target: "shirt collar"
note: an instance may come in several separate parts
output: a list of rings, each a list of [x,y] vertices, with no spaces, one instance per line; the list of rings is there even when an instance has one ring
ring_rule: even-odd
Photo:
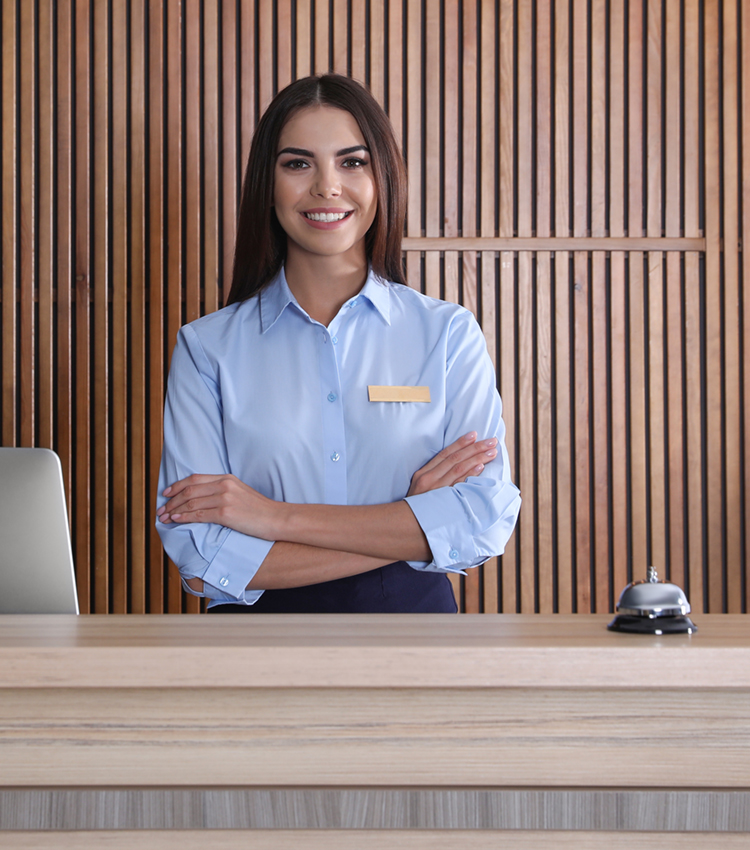
[[[282,267],[278,274],[270,284],[260,292],[260,311],[261,333],[267,332],[277,321],[287,306],[291,304],[295,305],[301,310],[289,287]],[[386,323],[390,326],[390,291],[388,283],[378,276],[370,269],[367,279],[363,287],[353,300],[364,297],[370,302]]]
[[[388,325],[390,325],[390,287],[388,283],[378,276],[370,269],[367,279],[364,286],[358,295],[358,298],[363,296],[366,297]]]
[[[267,332],[276,322],[286,307],[290,304],[297,304],[296,300],[290,290],[282,267],[276,277],[259,294],[260,304],[261,333]]]

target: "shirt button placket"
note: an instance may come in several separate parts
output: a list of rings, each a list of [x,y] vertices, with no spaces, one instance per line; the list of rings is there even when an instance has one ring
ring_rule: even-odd
[[[335,347],[326,343],[337,341],[336,337],[330,338],[328,331],[324,331],[324,343],[320,352],[320,385],[323,398],[322,418],[323,422],[323,445],[325,452],[325,501],[329,504],[347,504],[346,464],[345,459],[346,448],[342,399],[339,372]]]

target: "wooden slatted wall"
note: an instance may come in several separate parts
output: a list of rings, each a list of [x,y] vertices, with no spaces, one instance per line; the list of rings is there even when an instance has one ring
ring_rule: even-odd
[[[0,289],[1,443],[55,447],[62,459],[71,513],[82,611],[195,611],[165,561],[151,521],[161,440],[161,410],[170,350],[179,325],[221,306],[227,282],[241,173],[257,115],[278,89],[298,76],[333,69],[366,81],[389,112],[409,161],[410,194],[405,260],[411,284],[435,296],[464,303],[478,315],[497,368],[515,473],[525,498],[520,525],[504,557],[475,571],[458,587],[465,611],[607,611],[626,582],[652,563],[685,587],[696,611],[747,610],[750,353],[744,334],[750,311],[743,284],[750,272],[742,244],[750,244],[750,193],[741,176],[750,155],[750,11],[738,0],[390,0],[68,0],[1,0],[2,285]]]

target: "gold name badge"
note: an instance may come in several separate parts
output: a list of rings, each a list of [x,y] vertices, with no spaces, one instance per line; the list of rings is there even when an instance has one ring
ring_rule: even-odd
[[[368,385],[369,402],[431,402],[429,386],[380,386]]]

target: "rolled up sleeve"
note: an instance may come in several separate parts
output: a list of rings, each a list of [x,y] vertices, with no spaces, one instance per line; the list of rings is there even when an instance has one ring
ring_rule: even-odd
[[[188,325],[179,332],[171,363],[164,418],[164,442],[158,486],[157,508],[169,501],[162,494],[166,487],[194,473],[211,474],[231,474],[222,424],[222,404],[218,381],[194,331]],[[162,523],[157,517],[156,526],[166,552],[179,569],[183,586],[187,592],[217,601],[251,605],[263,592],[245,590],[274,543],[256,538],[214,523]],[[186,585],[186,579],[195,577],[204,580],[204,591],[198,594]]]
[[[459,572],[485,562],[488,558],[502,554],[515,526],[521,503],[519,489],[512,483],[509,457],[505,443],[505,427],[502,417],[502,404],[496,386],[495,374],[481,330],[470,313],[463,311],[454,318],[448,333],[446,348],[444,447],[449,445],[465,433],[476,430],[479,440],[494,437],[498,439],[497,457],[486,465],[481,475],[468,478],[465,482],[405,498],[427,538],[433,558],[431,562],[410,562],[414,568],[430,571]]]

